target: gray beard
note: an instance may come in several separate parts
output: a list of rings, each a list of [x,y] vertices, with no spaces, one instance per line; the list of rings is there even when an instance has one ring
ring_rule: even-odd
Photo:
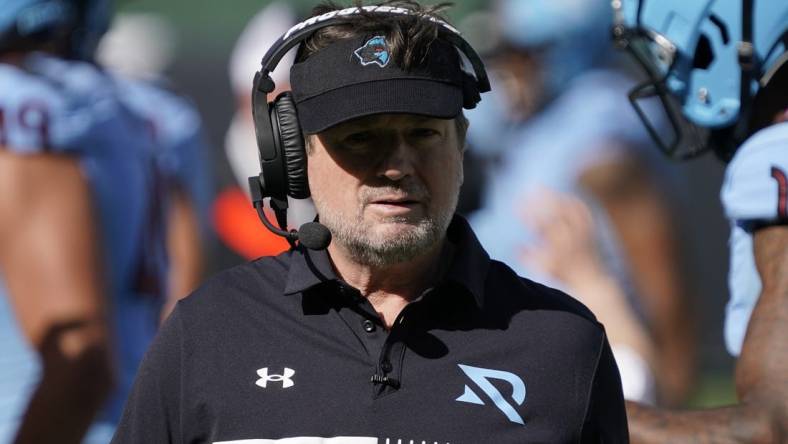
[[[342,216],[315,199],[315,204],[317,208],[321,224],[325,225],[332,232],[333,240],[345,248],[352,260],[360,264],[373,267],[384,267],[409,261],[425,253],[438,244],[443,238],[450,223],[456,208],[458,197],[456,192],[453,200],[443,209],[439,209],[436,214],[430,214],[415,223],[411,222],[409,228],[393,235],[378,235],[372,233],[372,226],[363,220],[362,209],[353,221]],[[389,218],[386,222],[399,222],[403,224],[409,223],[405,218]]]
[[[355,224],[341,224],[337,226],[331,223],[326,223],[321,220],[329,228],[336,239],[348,252],[353,260],[360,264],[375,267],[384,267],[409,261],[426,252],[440,240],[449,224],[440,224],[436,221],[431,219],[424,219],[410,229],[392,236],[388,236],[384,239],[380,236],[373,236],[362,226]]]

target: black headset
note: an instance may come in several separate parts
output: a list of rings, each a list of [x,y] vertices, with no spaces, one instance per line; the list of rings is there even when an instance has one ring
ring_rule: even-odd
[[[308,248],[324,249],[330,241],[330,232],[324,247],[322,240],[324,233],[305,236],[305,228],[314,229],[314,224],[328,232],[324,227],[316,223],[305,224],[298,230],[285,231],[287,226],[286,212],[288,196],[297,199],[304,199],[310,196],[307,174],[305,144],[294,99],[289,91],[281,93],[270,103],[266,96],[276,88],[270,75],[285,54],[320,29],[348,22],[350,16],[366,13],[398,15],[413,15],[412,11],[401,7],[379,6],[362,6],[333,11],[313,17],[294,26],[278,39],[263,57],[260,71],[255,73],[252,94],[252,109],[261,171],[258,177],[249,177],[249,183],[253,203],[263,224],[274,233],[285,237],[293,247],[297,239]],[[469,60],[475,76],[465,73],[469,81],[463,81],[464,107],[473,108],[480,99],[479,93],[490,91],[490,84],[481,58],[453,26],[435,17],[428,16],[424,18],[439,24],[441,37],[455,46]],[[273,226],[266,218],[262,210],[264,197],[270,197],[270,204],[275,213],[280,230]],[[316,236],[321,239],[315,248],[309,245]]]

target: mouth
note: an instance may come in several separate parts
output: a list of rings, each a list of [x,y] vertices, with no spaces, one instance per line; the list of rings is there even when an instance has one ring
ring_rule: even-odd
[[[402,215],[415,210],[422,202],[409,196],[383,196],[372,200],[368,204],[369,207],[379,212],[389,215]]]
[[[377,205],[405,206],[415,205],[421,203],[421,201],[417,199],[413,198],[409,196],[381,196],[383,197],[376,198],[370,201],[370,204]]]

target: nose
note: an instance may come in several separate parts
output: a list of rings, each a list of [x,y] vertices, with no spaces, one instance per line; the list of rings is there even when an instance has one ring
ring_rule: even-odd
[[[406,177],[414,174],[415,161],[417,161],[415,149],[408,143],[406,138],[401,135],[397,135],[389,148],[386,152],[380,166],[379,175],[393,181],[398,181]]]

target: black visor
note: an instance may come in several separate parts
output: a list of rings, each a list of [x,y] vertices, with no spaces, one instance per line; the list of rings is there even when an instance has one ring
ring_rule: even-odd
[[[406,113],[448,119],[460,114],[464,101],[463,81],[468,75],[462,71],[459,54],[453,45],[439,39],[433,42],[425,58],[416,66],[404,71],[392,58],[389,44],[382,34],[338,41],[319,51],[291,68],[291,84],[302,129],[307,134],[318,133],[340,123],[363,116],[387,113]]]

